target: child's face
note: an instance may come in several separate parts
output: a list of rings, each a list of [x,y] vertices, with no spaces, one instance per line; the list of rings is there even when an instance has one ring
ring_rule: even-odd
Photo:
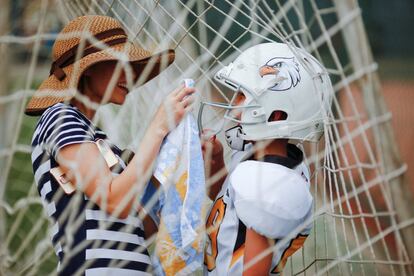
[[[233,105],[236,106],[241,106],[243,105],[246,98],[244,94],[240,92],[237,92],[236,96],[233,102]],[[241,120],[241,115],[242,109],[235,109],[231,111],[231,113],[232,117],[237,118],[235,119]]]
[[[244,94],[240,92],[237,92],[236,97],[234,101],[234,105],[239,106],[243,105],[244,102],[246,98]]]

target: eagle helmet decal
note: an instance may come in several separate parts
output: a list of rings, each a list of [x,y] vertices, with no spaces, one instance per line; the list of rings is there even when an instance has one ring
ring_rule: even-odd
[[[269,90],[276,91],[284,91],[288,90],[293,87],[294,87],[300,82],[301,78],[299,71],[299,65],[296,61],[294,57],[290,58],[276,57],[271,59],[264,65],[259,68],[259,73],[262,78],[267,75],[275,75],[276,79],[276,84],[268,88]]]

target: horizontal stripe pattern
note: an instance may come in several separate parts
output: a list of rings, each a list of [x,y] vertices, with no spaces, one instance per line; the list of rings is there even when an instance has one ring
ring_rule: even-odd
[[[43,153],[43,149],[39,146],[37,146],[33,148],[31,155],[31,160],[35,160]]]
[[[151,271],[151,267],[150,264],[141,262],[131,261],[127,261],[123,260],[115,261],[112,259],[98,258],[100,259],[93,259],[87,260],[88,264],[88,269],[103,268],[119,268],[138,271],[143,271],[147,272]]]
[[[139,245],[144,245],[145,243],[144,239],[143,238],[133,234],[116,231],[107,230],[93,229],[88,229],[86,232],[86,239],[91,240],[100,240],[117,241],[122,242],[131,243]]]
[[[145,272],[128,269],[122,268],[95,268],[91,269],[87,269],[85,273],[85,276],[103,276],[101,275],[110,276],[151,276],[152,274]]]
[[[108,221],[100,220],[102,221],[90,220],[86,220],[85,224],[85,228],[88,229],[100,229],[104,228],[108,230],[114,231],[118,231],[127,232],[143,237],[144,237],[144,232],[142,228],[138,227],[136,227],[126,224],[120,222]]]
[[[94,142],[98,139],[107,139],[106,135],[102,130],[97,130],[89,120],[74,107],[60,103],[47,109],[40,118],[33,135],[32,142],[32,152],[31,156],[36,184],[46,212],[52,219],[52,225],[49,231],[59,263],[58,274],[65,275],[72,275],[86,262],[84,275],[152,275],[147,272],[151,270],[151,262],[146,248],[142,221],[136,216],[131,215],[124,219],[111,216],[99,209],[97,205],[90,202],[84,194],[80,198],[77,193],[70,195],[62,193],[60,186],[50,174],[50,169],[57,166],[56,157],[60,149],[71,144]],[[127,166],[120,158],[122,151],[108,141],[119,161],[117,173],[113,171],[114,176],[118,175]],[[80,251],[71,250],[80,244],[86,244]],[[70,207],[72,213],[67,214]],[[66,229],[70,224],[71,228]]]
[[[44,200],[45,206],[44,208],[46,209],[48,215],[51,216],[56,212],[56,206],[54,202],[47,203],[49,202],[45,201]]]
[[[122,250],[107,249],[103,249],[97,248],[99,249],[87,249],[86,252],[86,260],[104,258],[108,259],[112,259],[115,255],[117,259],[132,261],[141,262],[145,263],[150,264],[150,259],[148,255],[143,254],[135,252],[131,252]]]
[[[55,254],[58,255],[61,251],[62,253],[62,247],[60,243],[57,243],[54,247]]]
[[[35,171],[34,177],[37,184],[38,183],[40,182],[40,179],[44,174],[49,172],[51,168],[50,166],[50,162],[48,159],[47,161],[41,164]]]
[[[142,228],[143,227],[142,222],[138,217],[129,216],[125,219],[120,219],[109,215],[103,211],[99,210],[95,210],[87,209],[85,212],[86,220],[93,220],[104,221],[117,222],[131,225]]]
[[[47,194],[51,192],[52,190],[50,181],[47,181],[43,186],[40,191],[41,198],[44,200],[46,200],[46,198]]]
[[[54,222],[56,223],[51,227],[50,232],[50,234],[52,238],[58,233],[59,229],[59,224],[58,222]]]
[[[107,230],[93,229],[89,229],[87,230],[86,231],[86,239],[89,240],[98,240],[117,241],[131,243],[139,245],[145,245],[145,240],[141,237],[137,235],[115,231]]]

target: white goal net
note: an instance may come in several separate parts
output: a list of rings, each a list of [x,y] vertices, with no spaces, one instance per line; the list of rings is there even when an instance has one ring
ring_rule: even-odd
[[[335,91],[332,107],[332,119],[327,123],[325,136],[318,144],[304,145],[306,161],[312,170],[311,189],[315,200],[312,232],[304,246],[289,259],[284,270],[285,275],[344,274],[369,275],[413,275],[412,255],[414,251],[414,242],[411,228],[414,223],[410,198],[404,189],[403,176],[407,167],[400,162],[390,125],[391,114],[385,108],[376,71],[378,67],[372,58],[361,17],[361,11],[356,0],[128,0],[41,0],[30,3],[29,33],[13,31],[5,11],[10,9],[11,1],[7,1],[7,8],[0,7],[3,22],[0,34],[0,78],[0,173],[0,275],[43,275],[56,273],[57,262],[48,233],[50,226],[35,185],[30,158],[31,148],[30,140],[37,120],[24,115],[25,104],[49,70],[51,43],[62,26],[75,17],[87,14],[99,14],[111,16],[123,23],[131,39],[150,51],[172,48],[176,50],[176,60],[162,76],[137,89],[140,93],[132,93],[122,107],[104,106],[98,113],[98,122],[115,143],[125,148],[133,148],[139,143],[145,129],[164,96],[173,89],[185,78],[194,78],[200,100],[228,100],[228,96],[212,80],[214,73],[250,46],[263,42],[288,42],[311,53],[328,69]]]

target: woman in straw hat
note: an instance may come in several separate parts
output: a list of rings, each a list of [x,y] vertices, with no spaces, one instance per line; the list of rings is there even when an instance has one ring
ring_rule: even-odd
[[[132,214],[137,211],[136,200],[142,183],[148,179],[147,174],[158,153],[161,143],[171,127],[177,125],[189,109],[194,97],[192,88],[180,87],[168,95],[158,110],[148,128],[136,155],[131,158],[124,158],[121,150],[109,142],[104,132],[95,127],[91,121],[95,113],[95,106],[107,103],[123,104],[133,82],[137,81],[141,84],[156,76],[174,60],[174,50],[169,50],[155,55],[127,41],[127,36],[120,23],[112,18],[104,16],[83,16],[73,20],[62,30],[53,46],[53,62],[49,76],[34,94],[26,107],[26,114],[36,116],[41,115],[33,136],[32,162],[37,186],[47,212],[52,219],[52,241],[59,260],[58,273],[62,275],[71,275],[78,273],[89,275],[142,275],[151,270],[150,260],[145,246],[143,224],[139,217]]]

